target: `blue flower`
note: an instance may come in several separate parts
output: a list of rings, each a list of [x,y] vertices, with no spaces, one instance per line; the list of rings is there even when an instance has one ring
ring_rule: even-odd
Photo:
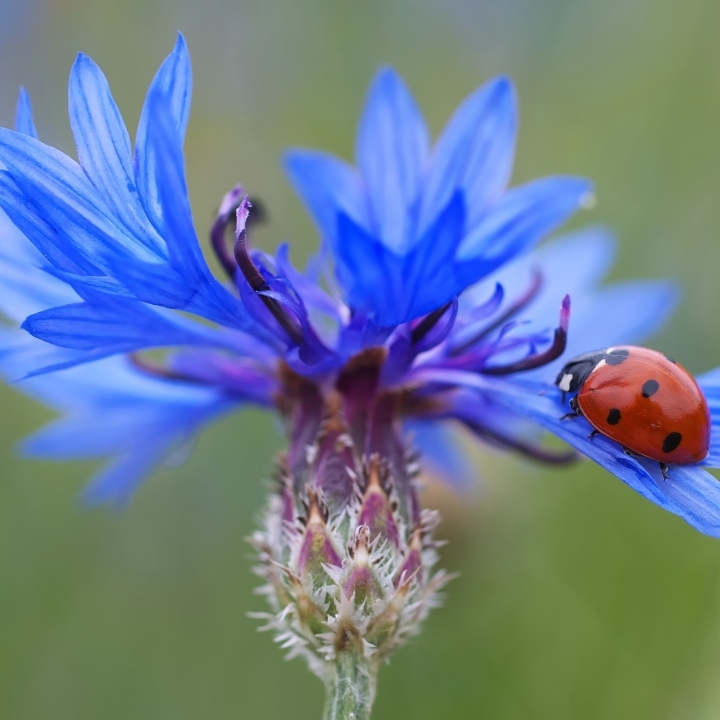
[[[379,455],[401,483],[408,472],[406,434],[412,432],[430,467],[438,467],[459,487],[470,475],[454,433],[459,425],[487,443],[550,463],[567,462],[575,453],[549,451],[542,442],[545,428],[568,437],[553,397],[536,395],[556,373],[563,354],[639,339],[663,322],[676,300],[674,285],[660,280],[599,285],[612,261],[614,241],[604,230],[590,229],[535,246],[583,203],[591,188],[583,179],[556,177],[508,190],[516,125],[512,85],[501,78],[476,91],[461,105],[431,152],[423,121],[407,89],[393,71],[383,70],[373,84],[357,136],[358,170],[324,154],[295,150],[287,159],[291,179],[312,212],[324,240],[323,252],[302,271],[292,266],[287,245],[271,256],[250,248],[252,204],[240,186],[225,195],[211,231],[212,247],[227,277],[223,282],[209,272],[194,229],[185,180],[182,147],[191,95],[190,62],[182,36],[149,87],[133,148],[102,71],[87,57],[80,54],[69,79],[70,117],[79,163],[38,140],[28,96],[21,91],[15,130],[0,130],[0,221],[4,242],[0,254],[0,311],[21,328],[4,328],[0,334],[0,373],[58,411],[62,417],[25,443],[26,452],[45,457],[111,457],[111,461],[85,491],[88,500],[123,502],[161,459],[213,418],[249,403],[278,410],[286,422],[290,441],[285,461],[297,479],[313,458],[324,458],[323,436],[346,432],[366,458]],[[699,491],[659,502],[710,534],[718,534],[719,498],[703,485]],[[666,498],[684,471],[675,469],[664,491],[644,492],[651,499]],[[720,395],[711,377],[704,385],[713,409]],[[603,441],[588,448],[573,437],[567,438],[583,452],[600,453]],[[334,489],[331,462],[323,472]],[[143,352],[162,348],[162,360]],[[231,244],[226,236],[229,224],[236,230]]]

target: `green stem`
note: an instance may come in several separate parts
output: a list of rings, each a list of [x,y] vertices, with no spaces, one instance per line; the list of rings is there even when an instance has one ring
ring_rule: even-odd
[[[351,652],[340,652],[334,664],[333,674],[326,684],[326,704],[322,720],[369,720],[376,690],[376,667],[369,661]]]

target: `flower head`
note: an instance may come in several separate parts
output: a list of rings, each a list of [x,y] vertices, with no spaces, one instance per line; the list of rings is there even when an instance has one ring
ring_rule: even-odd
[[[24,328],[4,331],[0,369],[65,416],[25,444],[28,451],[45,456],[111,456],[114,460],[88,488],[89,499],[125,501],[143,475],[171,449],[215,416],[249,403],[279,410],[290,434],[286,462],[296,493],[302,495],[312,463],[307,449],[317,447],[331,411],[339,413],[361,468],[376,454],[402,477],[410,432],[429,463],[440,465],[457,485],[468,473],[449,428],[460,425],[486,442],[551,464],[568,461],[574,454],[548,450],[541,439],[548,427],[594,457],[605,445],[601,441],[586,449],[564,425],[551,395],[537,396],[556,375],[561,355],[637,339],[661,323],[675,300],[672,285],[652,280],[598,287],[611,261],[613,241],[603,230],[587,230],[534,247],[585,201],[591,189],[587,181],[570,177],[547,178],[508,190],[516,128],[513,88],[507,79],[494,80],[465,99],[431,150],[424,122],[407,88],[392,70],[381,70],[372,86],[357,135],[357,168],[322,153],[295,150],[286,157],[291,180],[311,211],[323,236],[324,252],[305,271],[294,268],[285,245],[273,257],[251,248],[252,203],[239,186],[225,195],[210,233],[212,246],[227,277],[222,282],[209,271],[195,234],[185,182],[182,143],[189,114],[191,79],[187,50],[182,36],[150,86],[133,146],[100,68],[80,54],[69,79],[70,117],[79,163],[38,140],[27,94],[21,93],[15,131],[0,130],[0,203],[12,224],[0,260],[3,312]],[[341,493],[346,503],[355,491],[341,483],[321,488],[324,496]],[[161,362],[142,353],[156,347],[167,351]],[[716,513],[714,496],[707,493],[707,513]],[[708,523],[693,524],[714,534]]]

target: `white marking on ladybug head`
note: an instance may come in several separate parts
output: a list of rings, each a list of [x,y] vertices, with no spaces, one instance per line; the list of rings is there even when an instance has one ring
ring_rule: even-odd
[[[565,373],[562,377],[558,384],[558,388],[563,392],[570,392],[570,386],[574,377],[572,373]]]
[[[591,371],[591,374],[595,372],[599,369],[607,364],[606,360],[603,358],[597,363]]]

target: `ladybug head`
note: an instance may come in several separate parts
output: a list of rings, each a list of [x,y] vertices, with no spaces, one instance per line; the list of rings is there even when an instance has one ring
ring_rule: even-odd
[[[580,355],[574,358],[565,365],[556,378],[555,383],[563,393],[576,393],[590,374],[602,360],[612,365],[621,363],[628,355],[628,350],[623,348],[612,348]]]

